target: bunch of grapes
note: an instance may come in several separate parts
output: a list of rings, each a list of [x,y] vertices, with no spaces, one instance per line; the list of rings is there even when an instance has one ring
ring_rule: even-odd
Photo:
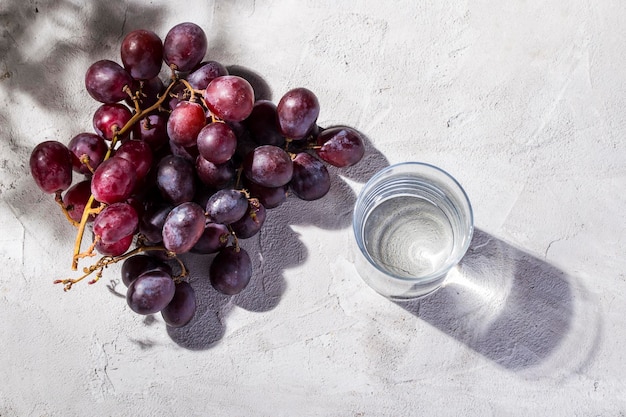
[[[149,29],[129,32],[121,44],[121,65],[111,60],[101,60],[91,65],[85,74],[85,87],[90,96],[101,103],[93,115],[93,132],[79,133],[66,144],[56,141],[45,141],[35,146],[30,158],[30,169],[35,182],[44,192],[52,194],[67,218],[77,229],[72,268],[77,269],[79,260],[100,253],[102,257],[77,278],[57,280],[67,291],[76,283],[93,274],[92,283],[98,281],[107,265],[122,261],[122,281],[127,287],[127,303],[138,314],[161,313],[168,326],[183,327],[192,319],[196,308],[195,292],[188,281],[188,271],[178,256],[187,252],[213,255],[208,278],[215,290],[228,295],[238,294],[247,286],[253,274],[250,256],[239,242],[258,234],[266,218],[266,210],[278,207],[292,194],[303,200],[318,200],[329,191],[331,180],[325,163],[345,168],[359,161],[365,152],[361,134],[350,127],[321,128],[317,124],[320,107],[317,97],[307,88],[295,88],[284,94],[277,105],[267,100],[255,100],[255,92],[247,79],[231,74],[220,62],[204,60],[207,50],[207,36],[197,24],[187,22],[173,26],[163,40]],[[165,82],[160,78],[163,62],[169,67],[172,76]],[[83,252],[83,235],[89,229],[92,235],[91,244]],[[82,177],[72,182],[76,173]]]

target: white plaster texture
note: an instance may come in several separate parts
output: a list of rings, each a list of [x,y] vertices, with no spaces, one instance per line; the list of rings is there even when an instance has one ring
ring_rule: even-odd
[[[297,1],[155,1],[3,0],[0,4],[0,330],[0,416],[548,416],[626,416],[626,111],[626,9],[620,0],[524,1]],[[119,43],[128,31],[146,27],[163,36],[172,25],[184,21],[197,22],[210,38],[207,58],[251,71],[264,81],[275,103],[290,88],[303,86],[315,91],[321,103],[320,125],[346,124],[361,130],[368,138],[368,155],[357,167],[333,170],[332,192],[322,200],[305,204],[293,198],[270,214],[261,234],[244,243],[254,258],[255,276],[246,292],[231,298],[218,295],[206,281],[207,258],[191,257],[192,282],[200,298],[198,315],[188,328],[168,332],[160,316],[140,317],[128,310],[114,265],[95,286],[78,285],[66,294],[51,281],[69,276],[74,233],[51,199],[38,190],[28,174],[30,149],[43,140],[67,141],[77,133],[91,130],[91,115],[98,105],[84,91],[83,76],[91,62],[105,58],[119,61]],[[402,306],[383,299],[367,287],[354,271],[350,213],[358,191],[371,174],[388,164],[411,160],[428,162],[448,170],[463,184],[473,203],[477,230],[471,249],[446,287],[427,299]]]

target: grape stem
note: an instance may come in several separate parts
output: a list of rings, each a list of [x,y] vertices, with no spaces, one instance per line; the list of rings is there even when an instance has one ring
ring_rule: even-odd
[[[103,161],[110,158],[120,138],[127,134],[132,127],[142,118],[153,111],[159,110],[172,89],[179,81],[175,76],[172,82],[153,105],[141,111],[138,106],[136,112],[126,124],[120,129],[115,132]],[[87,222],[90,216],[99,213],[104,207],[104,203],[96,208],[92,208],[92,204],[96,200],[92,194],[87,202],[80,221],[75,241],[72,264],[72,270],[77,270],[78,266],[78,260],[83,257],[92,256],[93,248],[82,254],[79,252],[82,245],[82,241]]]
[[[183,263],[178,259],[174,253],[169,251],[164,246],[140,246],[120,256],[104,256],[101,258],[94,264],[83,269],[83,275],[77,278],[71,278],[60,280],[54,280],[54,284],[64,284],[64,291],[69,291],[73,285],[83,280],[89,276],[95,273],[95,277],[88,284],[95,284],[102,276],[103,270],[110,265],[124,260],[137,254],[148,251],[165,251],[167,255],[177,261],[181,268],[181,273],[174,278],[179,281],[188,275],[188,272]]]
[[[78,227],[79,223],[72,219],[68,211],[71,207],[65,205],[65,204],[62,199],[62,192],[58,190],[55,194],[55,200],[57,203],[61,208],[68,221],[73,225],[71,226]]]

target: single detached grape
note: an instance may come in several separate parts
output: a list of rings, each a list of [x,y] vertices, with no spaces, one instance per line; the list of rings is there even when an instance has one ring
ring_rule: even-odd
[[[185,101],[181,101],[176,107],[170,115],[167,124],[167,131],[171,140],[178,145],[186,147],[195,145],[197,137],[202,128],[206,125],[206,119],[205,112],[200,104]]]
[[[72,138],[68,144],[68,148],[72,153],[72,164],[74,171],[87,175],[93,174],[90,168],[94,170],[101,164],[108,150],[107,144],[102,137],[92,133],[80,133]]]
[[[96,100],[103,103],[115,103],[125,99],[129,95],[124,91],[126,87],[131,88],[133,85],[133,80],[129,73],[117,63],[109,60],[100,60],[91,65],[87,71],[85,77],[85,84],[87,92]]]
[[[227,226],[220,223],[208,222],[200,238],[189,252],[200,254],[210,254],[215,253],[226,246],[230,236],[230,232]]]
[[[364,142],[359,132],[354,129],[347,127],[334,127],[323,131],[318,135],[317,144],[321,147],[317,151],[318,156],[326,162],[337,167],[347,167],[355,164],[363,157],[365,150]]]
[[[171,275],[172,273],[172,269],[169,265],[162,261],[153,257],[144,255],[133,255],[122,262],[121,273],[122,281],[126,287],[137,278],[144,273],[150,271],[156,271],[156,270],[165,272]]]
[[[176,283],[174,297],[166,307],[161,310],[161,314],[166,324],[171,327],[177,328],[182,327],[189,323],[195,315],[196,309],[196,296],[193,287],[187,282],[184,281],[177,284]]]
[[[115,156],[121,158],[125,159],[132,163],[135,168],[137,180],[141,180],[145,178],[152,166],[153,154],[149,146],[146,142],[138,140],[130,140],[123,143],[116,151]]]
[[[112,157],[105,161],[96,169],[92,178],[91,187],[91,192],[96,200],[108,204],[120,202],[128,198],[132,193],[136,183],[136,170],[132,163],[125,159],[116,157]]]
[[[278,187],[286,184],[291,180],[293,172],[293,165],[290,156],[281,148],[271,145],[263,145],[256,148],[246,156],[243,162],[243,171],[246,177],[253,182],[266,187]]]
[[[112,104],[102,104],[95,112],[93,118],[93,127],[97,134],[109,140],[112,140],[116,133],[124,127],[129,122],[132,117],[132,114],[129,108],[122,104],[118,103]],[[122,139],[128,137],[128,134],[119,138]]]
[[[233,295],[240,293],[248,284],[252,275],[252,263],[248,254],[243,248],[239,248],[232,246],[228,246],[218,252],[211,264],[209,270],[210,281],[213,287],[218,291],[224,294]]]
[[[218,223],[229,224],[241,219],[247,211],[248,205],[248,201],[244,193],[238,190],[230,189],[223,189],[218,191],[209,198],[206,207],[206,212],[210,220]]]
[[[237,147],[237,138],[231,128],[225,123],[214,122],[204,126],[197,136],[197,147],[200,154],[203,158],[215,164],[221,164],[227,162],[234,154]]]
[[[188,75],[187,80],[192,87],[197,90],[204,90],[212,80],[220,76],[228,75],[228,70],[220,63],[216,61],[208,61],[203,63],[202,63]]]
[[[204,97],[207,107],[214,115],[223,120],[236,122],[241,121],[249,116],[254,105],[254,90],[248,81],[238,76],[230,75],[214,78],[205,89]]]
[[[289,91],[282,97],[277,106],[277,111],[279,124],[282,134],[287,137],[295,140],[304,138],[316,123],[320,110],[320,106],[317,98],[314,93],[305,88],[297,88]]]
[[[170,155],[163,158],[159,163],[157,169],[157,185],[163,197],[168,201],[174,204],[179,204],[185,202],[192,201],[195,192],[194,171],[192,164],[187,160],[179,156]]]
[[[200,63],[205,56],[208,45],[206,35],[200,26],[190,22],[186,22],[177,25],[170,29],[165,38],[163,46],[163,57],[166,63],[170,66],[174,66],[176,70],[184,72],[190,71]]]
[[[93,223],[93,233],[97,236],[105,243],[113,243],[133,234],[137,228],[139,219],[135,210],[130,204],[124,203],[116,203],[107,206],[97,215]]]
[[[330,188],[331,184],[330,176],[326,166],[320,160],[305,152],[300,152],[293,160],[293,167],[294,165],[293,176],[290,185],[291,189],[296,196],[303,200],[309,201],[318,199],[326,195]]]
[[[162,65],[163,55],[163,45],[161,39],[154,32],[147,30],[139,29],[128,33],[123,40],[120,49],[121,57],[124,67],[130,74],[134,78],[140,80],[148,80],[158,76]]]
[[[134,312],[144,315],[157,313],[167,306],[173,298],[175,293],[175,284],[171,275],[166,272],[158,270],[152,270],[144,273],[131,282],[127,290],[127,294],[126,298],[129,306]]]
[[[236,236],[241,239],[247,239],[257,234],[260,230],[266,219],[266,208],[260,203],[258,199],[250,199],[247,213],[240,219],[230,225]]]
[[[65,190],[72,184],[72,157],[68,147],[57,141],[46,141],[37,145],[31,153],[29,162],[31,175],[40,189],[46,193],[52,193]]]
[[[193,202],[187,202],[181,204],[170,211],[165,221],[162,232],[163,239],[163,243],[166,249],[177,254],[188,252],[196,243],[204,231],[206,219],[202,207]]]

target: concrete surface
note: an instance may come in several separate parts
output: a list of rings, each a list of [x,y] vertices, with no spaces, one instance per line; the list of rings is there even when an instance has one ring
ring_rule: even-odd
[[[621,1],[396,1],[140,1],[3,0],[0,6],[0,259],[0,416],[519,416],[626,416],[626,273],[626,76],[626,9]],[[67,141],[77,133],[89,129],[96,104],[83,89],[83,75],[90,63],[103,58],[118,60],[120,39],[131,29],[148,28],[163,36],[172,25],[184,21],[195,21],[206,30],[210,43],[208,57],[255,76],[265,95],[276,101],[290,88],[304,86],[316,92],[321,103],[320,125],[349,124],[368,136],[368,157],[356,168],[333,171],[332,191],[324,200],[307,204],[294,200],[270,213],[263,233],[244,244],[254,256],[256,275],[247,291],[233,298],[217,296],[202,276],[208,261],[192,258],[192,282],[201,299],[198,316],[186,330],[168,331],[159,316],[141,317],[131,313],[123,299],[115,265],[95,286],[79,285],[66,294],[52,280],[69,276],[74,233],[49,197],[36,190],[26,165],[31,148],[45,139]],[[354,271],[350,220],[356,193],[372,173],[388,164],[409,160],[426,161],[448,170],[463,184],[473,203],[478,230],[471,249],[448,285],[430,298],[405,305],[390,303],[367,288]]]

